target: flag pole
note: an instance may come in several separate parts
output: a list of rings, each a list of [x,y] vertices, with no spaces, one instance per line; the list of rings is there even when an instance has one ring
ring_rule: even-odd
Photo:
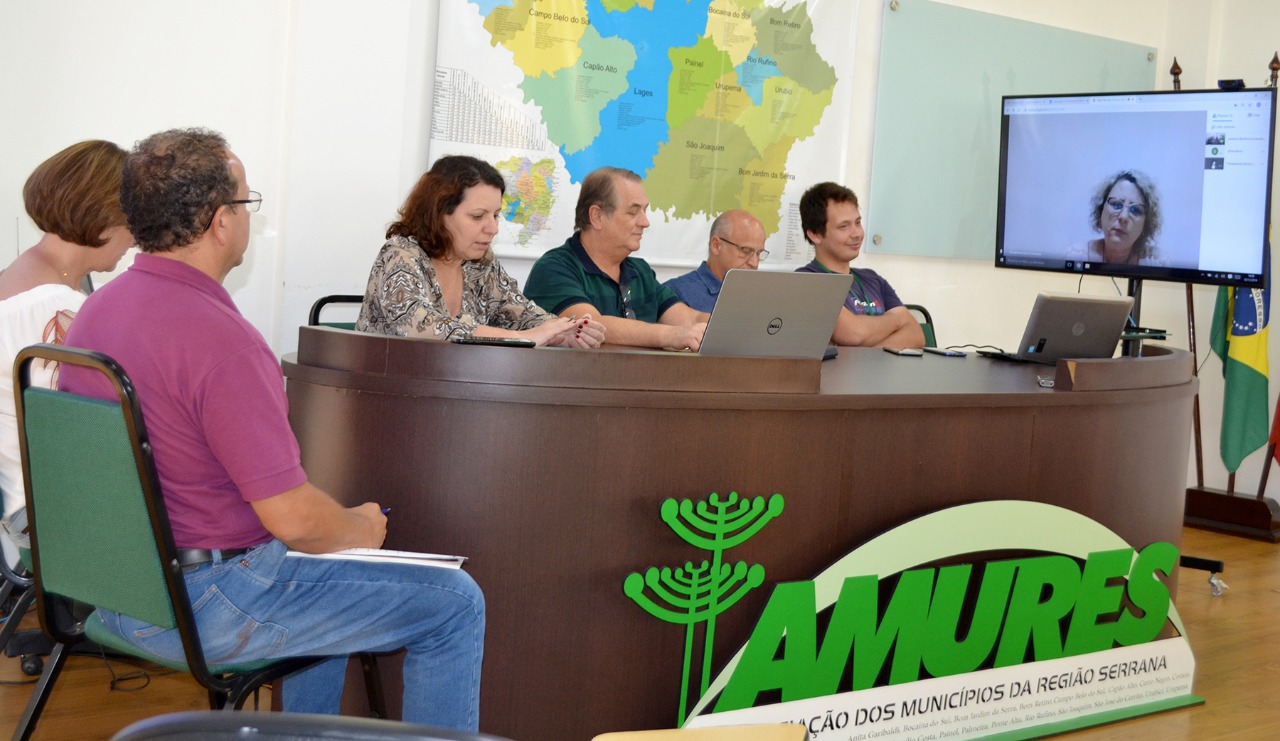
[[[1264,500],[1269,473],[1272,465],[1277,459],[1277,442],[1280,438],[1280,400],[1278,400],[1277,408],[1273,414],[1273,426],[1260,477],[1257,495],[1257,499]],[[1277,88],[1277,79],[1280,74],[1280,51],[1273,53],[1273,57],[1268,66],[1270,71],[1269,86],[1273,88]]]
[[[1200,407],[1199,402],[1199,392],[1193,398],[1193,425],[1194,457],[1196,472],[1196,488],[1204,489],[1204,473]],[[1193,287],[1193,283],[1185,283],[1185,291],[1187,315],[1189,351],[1193,359],[1198,357],[1196,345],[1196,332]],[[1181,90],[1181,81],[1180,77],[1182,70],[1175,55],[1169,72],[1172,77],[1172,86],[1175,91]],[[1198,377],[1198,367],[1193,363],[1192,371],[1194,376]]]
[[[1263,500],[1268,479],[1268,475],[1272,464],[1276,457],[1277,446],[1275,442],[1271,442],[1267,448],[1266,457],[1261,474],[1259,484],[1257,496],[1257,500]],[[1280,414],[1280,408],[1277,413]]]

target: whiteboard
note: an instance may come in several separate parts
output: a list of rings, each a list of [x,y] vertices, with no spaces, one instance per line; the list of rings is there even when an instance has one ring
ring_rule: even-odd
[[[881,0],[885,3],[870,190],[863,209],[871,251],[892,254],[994,260],[1001,97],[1008,95],[1152,90],[1156,79],[1154,48],[922,0]]]

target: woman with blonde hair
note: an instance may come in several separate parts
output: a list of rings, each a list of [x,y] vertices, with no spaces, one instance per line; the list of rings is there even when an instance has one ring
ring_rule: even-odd
[[[1090,226],[1102,236],[1070,249],[1066,258],[1080,262],[1100,262],[1120,264],[1166,266],[1166,262],[1158,251],[1155,238],[1162,228],[1161,202],[1155,184],[1142,172],[1135,170],[1125,170],[1114,174],[1099,184],[1090,202]]]

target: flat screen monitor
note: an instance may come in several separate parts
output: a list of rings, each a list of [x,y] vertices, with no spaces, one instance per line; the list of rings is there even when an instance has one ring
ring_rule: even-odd
[[[1275,89],[1256,89],[1019,96],[1003,97],[995,266],[1116,277],[1251,287],[1264,287],[1274,151]]]

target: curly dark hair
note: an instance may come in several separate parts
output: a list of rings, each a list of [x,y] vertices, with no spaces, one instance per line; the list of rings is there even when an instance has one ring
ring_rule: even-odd
[[[811,187],[802,196],[799,203],[802,231],[807,242],[814,244],[809,237],[809,232],[825,234],[827,226],[827,208],[829,202],[844,203],[852,203],[856,208],[859,204],[856,194],[850,188],[831,182],[822,182]]]
[[[125,151],[112,142],[100,140],[89,140],[69,146],[38,165],[24,184],[23,198],[26,211],[40,230],[72,243],[92,247],[100,247],[108,241],[101,236],[109,228],[126,224],[120,205],[120,187]]]
[[[1149,257],[1155,250],[1154,239],[1162,227],[1161,207],[1160,198],[1153,182],[1148,176],[1138,170],[1123,170],[1109,177],[1100,183],[1091,200],[1090,223],[1093,229],[1098,232],[1102,231],[1101,216],[1108,196],[1113,188],[1121,181],[1127,181],[1136,187],[1145,201],[1146,213],[1142,232],[1135,241],[1131,251],[1139,259]]]
[[[225,205],[234,210],[236,206],[228,203],[235,199],[238,185],[229,165],[230,152],[225,138],[217,132],[200,128],[166,130],[139,141],[125,161],[121,193],[121,204],[130,230],[140,248],[150,253],[171,251],[194,242],[206,231],[217,209]]]

